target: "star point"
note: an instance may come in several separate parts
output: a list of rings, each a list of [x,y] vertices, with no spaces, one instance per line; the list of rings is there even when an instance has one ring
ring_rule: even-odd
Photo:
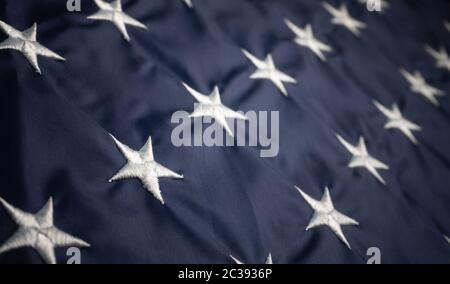
[[[214,118],[216,123],[217,123],[225,130],[227,134],[233,137],[233,133],[230,128],[226,120],[227,118],[234,119],[248,120],[248,118],[244,115],[234,111],[222,104],[221,99],[220,92],[218,86],[215,86],[212,92],[209,96],[202,94],[183,82],[181,83],[186,89],[198,102],[198,104],[190,115],[191,118],[204,117],[210,117]]]
[[[445,69],[450,72],[450,59],[448,54],[445,48],[443,47],[442,47],[438,50],[434,49],[429,46],[425,46],[425,49],[429,55],[433,57],[436,61],[436,65],[438,68]]]
[[[273,264],[272,256],[270,252],[268,256],[266,259],[265,263],[266,265],[270,265]],[[236,264],[240,265],[244,264],[246,264],[236,258],[232,255],[230,255],[230,257],[235,263]]]
[[[97,13],[87,17],[89,19],[94,20],[109,21],[113,23],[122,35],[126,41],[130,42],[130,37],[125,26],[128,25],[142,29],[147,30],[147,26],[140,22],[123,12],[122,7],[121,0],[114,0],[113,2],[109,3],[103,0],[94,0],[96,4],[100,9]]]
[[[250,78],[255,80],[260,79],[270,80],[277,88],[283,95],[288,96],[288,93],[283,83],[285,82],[287,83],[296,84],[297,82],[295,79],[277,69],[274,62],[272,55],[270,53],[266,56],[265,60],[261,60],[256,57],[246,50],[242,48],[242,51],[245,56],[257,69],[250,77]]]
[[[377,169],[389,170],[389,166],[378,160],[374,158],[368,153],[366,145],[363,137],[359,138],[358,146],[354,146],[348,142],[342,137],[338,133],[336,136],[340,143],[352,154],[352,158],[348,166],[350,168],[366,168],[378,181],[384,185],[386,185],[385,181],[379,173]]]
[[[145,145],[138,151],[132,149],[118,140],[112,135],[110,134],[116,146],[126,159],[128,163],[120,169],[108,182],[113,182],[119,180],[134,178],[139,179],[144,187],[158,200],[163,204],[165,204],[159,185],[159,177],[166,177],[176,179],[182,179],[185,177],[163,166],[154,160],[152,142],[151,137],[149,137]]]
[[[3,32],[7,34],[8,38],[4,41],[0,43],[0,49],[9,49],[16,50],[22,53],[38,74],[42,74],[41,70],[38,63],[38,56],[48,57],[56,60],[65,61],[65,58],[64,58],[37,42],[37,25],[35,22],[28,30],[22,31],[17,30],[11,26],[0,20],[0,28]]]
[[[331,229],[332,232],[350,249],[352,249],[342,230],[341,225],[352,225],[356,226],[360,224],[353,219],[341,213],[335,209],[332,201],[328,187],[325,188],[323,195],[320,201],[313,198],[299,188],[300,187],[294,186],[308,204],[314,211],[314,213],[309,223],[306,228],[307,231],[316,227],[322,226],[326,226]]]
[[[342,4],[339,8],[335,8],[335,7],[326,2],[322,2],[323,7],[327,10],[332,17],[333,17],[331,21],[334,24],[343,26],[356,36],[360,36],[361,32],[360,30],[366,28],[367,26],[366,24],[353,18],[349,13],[346,5]]]
[[[387,108],[377,101],[373,101],[375,106],[388,120],[384,127],[386,129],[397,129],[401,131],[412,143],[417,145],[419,143],[415,136],[414,137],[413,131],[420,131],[422,130],[420,126],[404,118],[397,105],[395,103],[392,107],[392,109]]]
[[[189,8],[193,8],[193,5],[192,0],[183,0],[185,3]]]
[[[446,21],[444,21],[444,27],[448,30],[446,31],[450,32],[450,22]]]
[[[302,46],[308,48],[322,61],[326,61],[326,56],[325,58],[324,52],[332,52],[333,50],[331,47],[316,39],[313,33],[312,26],[307,23],[303,29],[296,25],[288,19],[284,19],[285,23],[288,27],[296,36],[294,40],[297,45]]]
[[[0,203],[14,221],[19,227],[17,231],[4,243],[0,247],[0,254],[11,250],[26,247],[31,247],[37,251],[45,262],[49,264],[56,264],[56,259],[54,251],[55,247],[65,247],[69,246],[86,247],[90,247],[90,244],[82,240],[64,232],[54,226],[53,217],[53,201],[51,197],[43,208],[37,213],[33,215],[16,208],[0,197]]]
[[[409,72],[404,69],[400,69],[400,72],[410,85],[410,90],[415,93],[420,94],[433,104],[435,107],[439,107],[439,102],[437,97],[441,96],[445,96],[445,92],[441,90],[429,85],[425,80],[421,73],[417,70],[414,74]]]

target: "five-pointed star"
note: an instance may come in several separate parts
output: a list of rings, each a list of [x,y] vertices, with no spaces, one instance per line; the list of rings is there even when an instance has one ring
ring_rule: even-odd
[[[423,96],[431,102],[434,106],[439,107],[439,102],[436,97],[445,95],[443,91],[429,85],[418,70],[414,74],[410,73],[403,69],[399,70],[406,80],[410,83],[410,87],[411,91],[419,94]]]
[[[265,264],[270,265],[268,264],[273,264],[271,253],[270,252],[266,260]],[[238,264],[245,264],[239,260],[232,255],[230,255],[230,256],[235,263]]]
[[[110,3],[108,3],[102,0],[94,0],[97,5],[100,9],[97,13],[87,17],[88,19],[109,21],[112,22],[123,36],[125,40],[129,42],[130,40],[126,27],[126,25],[129,25],[146,30],[148,28],[144,24],[134,19],[122,11],[121,0],[116,0]]]
[[[183,175],[174,172],[158,163],[154,160],[151,137],[149,137],[145,145],[138,151],[133,150],[119,141],[113,136],[111,135],[117,147],[127,160],[127,164],[114,175],[109,181],[110,182],[123,179],[135,178],[139,179],[145,188],[157,198],[163,205],[164,203],[159,184],[159,177],[167,177],[177,179],[183,179]]]
[[[359,36],[360,34],[360,29],[366,28],[366,24],[351,17],[345,4],[342,4],[339,9],[336,8],[326,2],[322,2],[323,6],[333,17],[331,21],[333,24],[337,25],[341,25],[345,27],[351,31],[354,35]]]
[[[213,92],[208,96],[200,93],[184,83],[182,83],[188,92],[197,100],[199,104],[195,108],[193,112],[190,116],[191,118],[204,117],[210,117],[214,118],[216,123],[223,127],[230,137],[234,137],[232,132],[226,120],[228,118],[232,119],[236,119],[247,120],[248,118],[244,115],[234,111],[222,104],[219,90],[217,86],[215,86]]]
[[[450,244],[450,238],[449,237],[444,235],[445,240]]]
[[[304,192],[299,188],[295,186],[305,200],[314,211],[314,214],[309,223],[306,229],[307,231],[315,227],[324,225],[330,228],[343,243],[350,249],[351,248],[342,230],[341,225],[359,225],[359,223],[353,219],[339,212],[335,209],[330,196],[329,189],[326,187],[323,195],[320,201],[314,199]]]
[[[287,19],[285,19],[285,23],[296,36],[295,41],[298,45],[307,47],[317,56],[323,61],[326,61],[326,58],[322,51],[328,52],[332,52],[332,48],[329,46],[321,42],[315,38],[313,32],[311,24],[306,24],[305,28],[303,29],[297,26],[293,23]]]
[[[257,69],[250,77],[252,79],[266,79],[272,81],[275,86],[281,91],[283,95],[288,96],[288,93],[284,86],[283,82],[292,83],[294,84],[298,82],[293,78],[282,72],[277,69],[275,65],[271,54],[268,54],[264,61],[259,59],[247,51],[243,49],[241,50],[247,58],[255,65]]]
[[[395,103],[392,108],[393,109],[389,109],[378,102],[374,100],[374,104],[378,110],[382,113],[388,118],[388,121],[383,128],[388,129],[396,128],[399,130],[414,144],[418,144],[418,142],[414,135],[412,131],[421,131],[421,127],[418,125],[404,118],[397,105]]]
[[[450,59],[447,52],[444,47],[441,47],[439,51],[432,48],[428,46],[425,47],[425,48],[428,53],[436,60],[436,66],[439,68],[448,69],[446,70],[450,71]]]
[[[364,138],[360,137],[358,145],[354,146],[349,143],[345,140],[339,135],[336,135],[338,139],[341,143],[353,156],[348,166],[350,168],[354,168],[363,167],[367,169],[375,178],[383,184],[386,184],[384,180],[378,172],[377,169],[389,170],[388,166],[380,161],[372,157],[368,152],[365,143]]]
[[[360,3],[367,5],[367,7],[369,7],[368,5],[372,5],[372,7],[377,7],[378,5],[379,4],[374,2],[377,1],[378,1],[380,6],[381,10],[380,12],[384,12],[385,9],[389,8],[390,4],[386,0],[359,0]]]
[[[69,246],[84,247],[89,247],[90,245],[84,241],[62,231],[53,225],[53,203],[51,198],[39,212],[33,215],[14,207],[1,198],[0,197],[0,202],[13,220],[19,227],[17,231],[0,247],[0,254],[10,250],[25,247],[32,247],[38,252],[46,263],[55,265],[56,261],[54,250],[55,247],[65,247]]]
[[[0,49],[11,49],[15,50],[20,51],[34,68],[38,74],[42,74],[40,69],[38,63],[37,57],[38,55],[55,59],[65,61],[65,59],[54,52],[41,45],[36,39],[37,24],[35,23],[28,29],[22,32],[15,29],[2,21],[0,21],[0,29],[4,31],[8,36],[9,38],[4,41],[0,44]]]
[[[193,6],[192,0],[183,0],[186,4],[188,7],[192,8]]]

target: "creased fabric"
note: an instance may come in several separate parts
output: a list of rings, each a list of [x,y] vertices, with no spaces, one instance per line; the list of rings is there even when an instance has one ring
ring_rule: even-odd
[[[86,19],[100,8],[92,1],[82,1],[82,12],[67,12],[65,1],[0,0],[0,20],[22,31],[37,23],[38,42],[67,60],[63,63],[43,56],[38,58],[42,75],[37,74],[20,52],[0,49],[0,121],[2,125],[0,144],[0,197],[26,212],[36,212],[53,196],[55,226],[88,242],[91,246],[82,250],[81,263],[234,263],[230,255],[243,263],[263,263],[269,254],[274,263],[365,263],[367,248],[380,248],[382,263],[450,263],[450,246],[444,236],[450,236],[450,72],[436,66],[436,60],[424,49],[427,45],[438,51],[441,46],[450,51],[450,34],[443,23],[450,20],[450,4],[443,0],[392,1],[384,13],[369,12],[359,1],[326,1],[336,7],[345,2],[351,15],[366,25],[357,36],[344,27],[333,24],[331,14],[317,0],[192,0],[192,9],[181,0],[122,0],[122,10],[149,30],[128,26],[129,43],[111,22]],[[278,157],[261,158],[256,147],[175,147],[171,142],[171,115],[180,109],[192,113],[194,101],[181,82],[206,95],[218,85],[222,103],[234,111],[279,111],[280,146]],[[183,175],[183,179],[160,179],[165,205],[143,189],[139,179],[107,182],[127,161],[117,149],[109,133],[132,149],[140,149],[151,135],[156,161]],[[328,227],[321,226],[305,231],[315,212],[299,193],[295,185],[314,200],[321,200],[325,187],[329,188],[334,207],[341,213],[358,221],[359,226],[342,226],[342,230],[352,249],[348,249]],[[385,186],[363,168],[348,168],[351,156],[336,137],[337,133],[354,146],[363,136],[369,154],[390,167],[380,171]],[[289,96],[283,96],[270,80],[250,80],[256,68],[243,53],[243,48],[260,60],[270,53],[278,69],[298,82],[284,85]],[[422,127],[413,134],[419,144],[414,144],[397,129],[385,129],[386,117],[374,104],[374,100],[389,108],[396,103],[404,117]],[[315,37],[333,50],[324,52],[325,62],[308,48],[295,42],[297,36],[286,23],[286,19],[300,27],[311,25]],[[402,68],[412,74],[419,70],[428,84],[446,93],[438,98],[439,108],[414,90],[401,72]],[[0,254],[0,263],[43,263],[34,249],[23,248]],[[0,207],[0,244],[4,242],[18,229],[5,210]],[[67,257],[65,248],[55,248],[57,263],[65,263]],[[8,38],[0,32],[0,42]]]

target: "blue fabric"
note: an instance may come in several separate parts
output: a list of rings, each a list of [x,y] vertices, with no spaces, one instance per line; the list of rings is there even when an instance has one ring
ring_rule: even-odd
[[[274,263],[366,263],[368,247],[380,247],[383,263],[450,263],[450,246],[442,235],[450,235],[450,73],[435,67],[435,61],[424,51],[424,45],[450,47],[449,32],[443,27],[443,20],[450,20],[450,3],[444,0],[391,1],[391,7],[383,14],[369,12],[357,1],[328,1],[334,5],[345,2],[353,16],[369,25],[360,38],[330,22],[330,16],[317,0],[193,0],[194,9],[190,9],[180,0],[123,0],[123,11],[150,27],[145,31],[127,26],[132,41],[127,44],[112,23],[85,19],[99,9],[93,1],[82,1],[82,13],[68,13],[65,1],[0,0],[0,19],[22,31],[38,22],[38,42],[68,59],[65,63],[42,57],[38,58],[43,75],[39,77],[19,52],[0,49],[0,113],[1,131],[0,196],[18,208],[33,213],[40,209],[50,196],[54,197],[55,226],[90,243],[93,247],[82,250],[82,263],[231,263],[230,254],[247,263],[263,263],[271,251]],[[192,111],[194,100],[181,85],[182,80],[203,93],[209,93],[216,84],[220,87],[223,103],[235,110],[280,111],[280,152],[276,158],[259,158],[259,149],[252,147],[174,147],[171,142],[171,114],[178,110]],[[137,151],[152,135],[155,159],[172,170],[184,174],[184,180],[159,179],[166,203],[164,207],[135,180],[108,183],[108,179],[126,162],[107,133],[112,134]],[[358,221],[361,226],[344,226],[343,231],[353,248],[349,251],[326,226],[305,231],[313,212],[293,186],[298,186],[318,200],[328,185],[336,209]],[[384,187],[364,169],[348,169],[350,155],[334,136],[337,132],[354,144],[360,135],[364,136],[370,153],[390,166],[390,171],[380,171],[388,184]],[[241,47],[261,58],[270,52],[280,70],[296,78],[298,85],[286,84],[290,97],[283,97],[270,82],[250,80],[254,67],[242,54]],[[421,145],[414,146],[399,131],[382,129],[386,119],[372,104],[373,98],[388,106],[398,102],[404,116],[422,126],[423,131],[415,133]],[[294,36],[284,23],[284,17],[301,26],[310,22],[318,39],[332,46],[327,62],[321,62],[310,50],[297,46],[292,40]],[[422,97],[410,91],[408,84],[399,72],[400,66],[410,71],[419,70],[432,85],[446,91],[447,96],[440,98],[441,108],[435,108]],[[0,255],[0,263],[42,263],[40,256],[32,248],[21,248]],[[0,208],[0,244],[18,228],[4,210]],[[65,248],[56,248],[58,263],[66,262]],[[0,40],[7,39],[1,32]]]

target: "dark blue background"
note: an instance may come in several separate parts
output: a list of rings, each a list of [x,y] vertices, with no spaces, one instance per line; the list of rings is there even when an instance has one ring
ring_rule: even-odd
[[[351,14],[369,26],[358,39],[345,29],[331,24],[329,15],[316,0],[293,1],[285,0],[193,0],[195,8],[190,10],[181,0],[123,0],[124,11],[150,27],[147,32],[128,26],[131,43],[127,43],[111,23],[87,20],[86,16],[98,11],[93,1],[82,1],[82,13],[70,13],[65,10],[66,1],[0,0],[0,19],[20,30],[28,29],[34,22],[38,22],[38,42],[68,59],[65,63],[38,57],[43,76],[38,76],[19,52],[0,49],[0,195],[13,205],[29,212],[36,212],[53,195],[56,226],[91,243],[91,248],[82,250],[82,263],[231,263],[229,253],[246,263],[263,263],[270,251],[275,263],[366,263],[366,249],[373,246],[381,248],[383,263],[411,263],[450,262],[450,246],[442,236],[450,233],[450,95],[440,98],[441,108],[437,109],[422,97],[411,92],[399,69],[420,70],[431,84],[450,93],[449,72],[435,68],[435,62],[424,50],[424,45],[450,47],[449,33],[442,25],[444,19],[450,20],[450,3],[446,1],[393,1],[385,14],[370,13],[358,1],[328,1],[334,5],[343,2],[348,4]],[[259,149],[244,147],[191,147],[175,148],[171,143],[171,114],[178,110],[192,111],[194,100],[181,85],[182,80],[205,94],[219,84],[224,104],[236,110],[280,110],[280,154],[272,159],[259,158]],[[106,181],[126,162],[109,137],[108,131],[136,150],[152,135],[156,161],[184,175],[184,180],[159,179],[167,206],[162,206],[135,179],[112,183]],[[337,210],[359,221],[360,225],[342,227],[353,249],[349,251],[326,226],[305,231],[313,212],[293,187],[297,185],[317,200],[328,185]],[[364,169],[350,170],[347,166],[350,156],[334,136],[337,132],[353,143],[361,135],[365,136],[370,154],[391,166],[391,170],[380,172],[388,183],[385,188]],[[254,68],[239,49],[244,48],[261,58],[271,51],[279,69],[297,79],[298,85],[286,84],[290,97],[284,98],[270,82],[249,80]],[[397,102],[406,117],[422,126],[423,131],[416,135],[421,145],[415,147],[399,131],[382,129],[386,119],[371,103],[373,98],[387,105]],[[311,23],[318,38],[334,48],[324,64],[308,50],[295,45],[292,32],[283,23],[285,16],[298,25]],[[31,247],[0,254],[0,263],[43,262]],[[0,242],[6,240],[17,228],[5,211],[0,208]],[[65,247],[56,250],[58,263],[65,263]]]

